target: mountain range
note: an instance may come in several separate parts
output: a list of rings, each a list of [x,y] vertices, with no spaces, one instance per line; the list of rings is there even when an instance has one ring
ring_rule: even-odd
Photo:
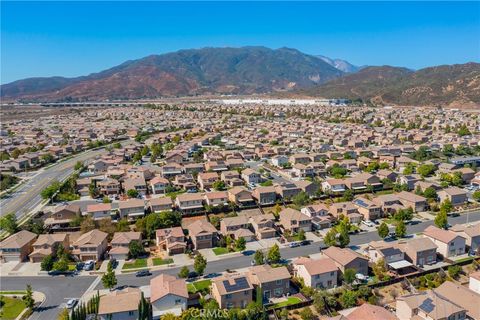
[[[3,101],[15,100],[24,101],[72,101],[133,99],[212,94],[259,94],[263,93],[287,95],[301,95],[330,98],[347,98],[356,99],[375,104],[406,104],[429,105],[445,104],[450,105],[461,104],[476,105],[480,104],[480,64],[474,63],[426,68],[416,71],[398,67],[380,66],[358,67],[344,60],[306,54],[291,48],[271,49],[263,47],[252,47],[230,48],[208,48],[184,50],[127,61],[110,69],[84,76],[71,78],[59,77],[45,77],[29,78],[12,82],[1,86],[0,93]]]

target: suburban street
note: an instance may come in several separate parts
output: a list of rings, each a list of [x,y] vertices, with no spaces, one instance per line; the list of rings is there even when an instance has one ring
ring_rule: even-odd
[[[24,290],[27,284],[31,284],[34,290],[42,292],[48,297],[39,310],[34,313],[33,319],[47,320],[54,319],[59,310],[57,308],[62,307],[61,304],[65,302],[67,298],[80,298],[92,285],[92,290],[103,288],[102,282],[94,280],[100,278],[93,276],[84,276],[68,277],[60,276],[56,277],[46,276],[40,276],[36,277],[2,277],[0,284],[0,290]],[[253,252],[216,261],[209,262],[204,274],[213,273],[221,273],[228,269],[233,270],[249,267],[253,258]],[[153,271],[151,276],[139,278],[135,277],[135,273],[122,274],[117,276],[118,282],[118,286],[133,286],[137,287],[149,285],[150,279],[162,273],[177,275],[180,270],[181,266],[166,269]],[[293,248],[285,247],[281,249],[281,256],[285,259],[289,259],[318,253],[321,246],[323,246],[323,242],[319,241],[310,245]],[[353,247],[374,241],[381,240],[376,231],[357,234],[351,236],[350,246]],[[467,223],[467,217],[469,222],[480,221],[480,211],[476,211],[468,214],[463,214],[456,217],[449,217],[449,222],[451,225]],[[433,221],[426,221],[413,225],[407,225],[408,234],[415,234],[421,232],[427,227],[434,224]],[[194,268],[190,266],[191,271]]]
[[[0,215],[2,216],[13,212],[19,220],[21,218],[28,213],[42,202],[41,191],[49,185],[52,181],[56,180],[60,181],[66,178],[73,173],[75,164],[79,161],[87,161],[101,155],[105,152],[104,148],[94,150],[90,150],[77,155],[69,159],[53,165],[45,169],[41,169],[29,180],[11,193],[0,200]]]

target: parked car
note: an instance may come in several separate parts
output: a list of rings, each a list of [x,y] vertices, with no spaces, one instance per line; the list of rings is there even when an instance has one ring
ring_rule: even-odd
[[[73,309],[78,302],[78,300],[76,299],[69,299],[66,304],[66,308],[69,309]]]
[[[86,262],[85,263],[83,267],[83,270],[88,271],[94,270],[93,269],[95,265],[95,261],[91,260],[90,260]]]
[[[364,221],[362,221],[362,224],[366,225],[368,227],[373,227],[374,225],[372,221],[368,220]]]
[[[150,276],[152,273],[148,270],[140,270],[142,271],[137,271],[135,275],[137,277],[141,277]]]
[[[314,241],[310,240],[304,240],[300,242],[300,245],[303,246],[309,245]]]
[[[291,242],[289,245],[290,249],[291,248],[299,247],[301,245],[300,242]]]

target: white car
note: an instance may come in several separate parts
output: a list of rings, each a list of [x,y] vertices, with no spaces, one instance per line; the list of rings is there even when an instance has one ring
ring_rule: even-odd
[[[76,299],[70,299],[67,301],[66,308],[69,309],[73,309],[77,303],[79,301]]]
[[[373,227],[374,225],[372,221],[368,220],[364,221],[362,221],[363,224],[369,227]]]

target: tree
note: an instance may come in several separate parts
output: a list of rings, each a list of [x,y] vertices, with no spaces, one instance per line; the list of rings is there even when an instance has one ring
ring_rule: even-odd
[[[441,204],[440,209],[440,211],[442,211],[446,213],[446,214],[450,213],[453,209],[453,206],[450,200],[449,199],[445,199]]]
[[[190,272],[187,266],[183,266],[180,271],[178,275],[181,278],[188,278]]]
[[[110,289],[110,290],[116,286],[117,284],[117,279],[115,275],[115,273],[110,263],[109,263],[107,267],[107,271],[102,277],[102,283],[104,287]]]
[[[78,171],[79,170],[83,167],[83,163],[80,161],[78,161],[75,163],[74,170]]]
[[[181,220],[181,214],[177,212],[169,211],[164,211],[157,213],[152,213],[146,216],[145,221],[145,229],[146,233],[149,238],[154,238],[156,230],[159,229],[174,227],[179,225]]]
[[[351,268],[346,268],[343,275],[344,282],[348,284],[352,284],[354,282],[356,274],[356,270]]]
[[[471,133],[467,126],[464,124],[462,124],[459,128],[457,132],[458,135],[462,137],[462,136],[471,135]]]
[[[406,231],[407,233],[405,222],[402,220],[401,220],[397,222],[396,225],[395,231],[397,236],[402,238],[406,236]]]
[[[126,232],[130,231],[130,225],[127,219],[128,218],[121,218],[116,225],[116,231],[119,232]]]
[[[199,254],[196,255],[194,261],[194,268],[195,272],[199,275],[203,274],[204,271],[207,265],[207,261],[203,256],[203,255],[199,253]]]
[[[447,214],[444,210],[440,210],[440,211],[436,216],[434,220],[435,225],[439,228],[444,229],[446,229],[448,225],[448,219]]]
[[[331,228],[326,234],[324,238],[324,242],[326,246],[335,246],[336,244],[336,239],[337,233],[335,229],[336,228]]]
[[[41,191],[41,195],[43,199],[48,200],[48,199],[52,199],[55,194],[59,191],[61,186],[60,182],[59,182],[55,180],[47,187]]]
[[[129,244],[129,257],[132,258],[136,258],[144,254],[145,252],[144,248],[140,241],[131,241]]]
[[[15,214],[11,213],[8,214],[4,216],[5,217],[0,218],[0,227],[3,231],[4,230],[10,234],[17,232],[18,228],[17,220]]]
[[[343,308],[350,308],[356,306],[357,296],[355,291],[348,290],[344,290],[340,296],[340,302]]]
[[[424,190],[423,195],[425,197],[428,199],[437,199],[437,194],[436,190],[432,187],[429,187]]]
[[[41,266],[41,270],[46,271],[51,271],[53,267],[54,261],[54,260],[51,254],[47,255],[42,259]]]
[[[63,308],[61,312],[59,314],[57,318],[57,320],[70,320],[69,311],[68,309],[64,308]]]
[[[267,254],[267,258],[270,264],[271,263],[277,263],[281,260],[281,256],[279,246],[276,244],[274,244],[269,250]]]
[[[68,270],[68,259],[65,254],[64,256],[60,257],[53,265],[53,270],[61,272],[64,272]]]
[[[24,296],[23,295],[23,300],[25,304],[26,307],[32,310],[35,304],[35,301],[33,297],[33,293],[32,288],[30,284],[27,284],[26,288],[26,292]]]
[[[354,195],[352,190],[348,189],[344,192],[344,193],[342,197],[342,200],[345,201],[352,201],[354,199]]]
[[[220,191],[224,190],[226,189],[225,182],[221,180],[218,180],[214,182],[213,185],[212,185],[215,190]]]
[[[436,166],[432,164],[423,164],[417,167],[417,173],[424,177],[424,178],[433,174],[436,170]]]
[[[302,241],[307,239],[306,238],[305,231],[303,229],[299,229],[301,230],[298,233],[298,240]]]
[[[254,255],[254,259],[255,265],[260,265],[264,264],[265,260],[265,258],[263,252],[261,250],[257,250]]]
[[[480,190],[476,190],[472,195],[472,198],[476,201],[480,201]]]
[[[378,228],[377,231],[378,231],[378,235],[382,238],[383,238],[387,237],[389,233],[389,229],[387,224],[384,222],[382,222]]]
[[[302,319],[303,320],[313,320],[314,318],[314,316],[312,310],[308,306],[304,308],[300,311],[300,315]]]
[[[301,192],[294,196],[292,199],[293,204],[297,206],[303,206],[309,203],[310,199],[307,193],[303,191],[301,191]]]
[[[112,223],[112,219],[109,217],[105,218],[103,218],[98,221],[98,229],[103,232],[107,233],[110,237],[112,237],[116,230],[116,228],[114,224]]]
[[[127,192],[127,196],[130,198],[137,198],[138,196],[138,191],[135,189],[129,189]]]
[[[235,247],[237,251],[244,251],[246,248],[246,241],[244,237],[239,237],[235,242]]]
[[[451,278],[456,279],[459,275],[461,273],[462,269],[459,265],[453,265],[448,267],[448,273]]]
[[[111,201],[109,197],[108,196],[104,196],[102,200],[103,203],[106,204],[111,203]]]
[[[82,222],[81,221],[80,229],[82,233],[85,233],[95,229],[96,227],[94,219],[90,216],[86,216]]]
[[[385,278],[387,271],[383,257],[382,259],[380,259],[375,263],[373,264],[372,269],[373,272],[376,277],[379,281],[383,281],[384,277]]]

